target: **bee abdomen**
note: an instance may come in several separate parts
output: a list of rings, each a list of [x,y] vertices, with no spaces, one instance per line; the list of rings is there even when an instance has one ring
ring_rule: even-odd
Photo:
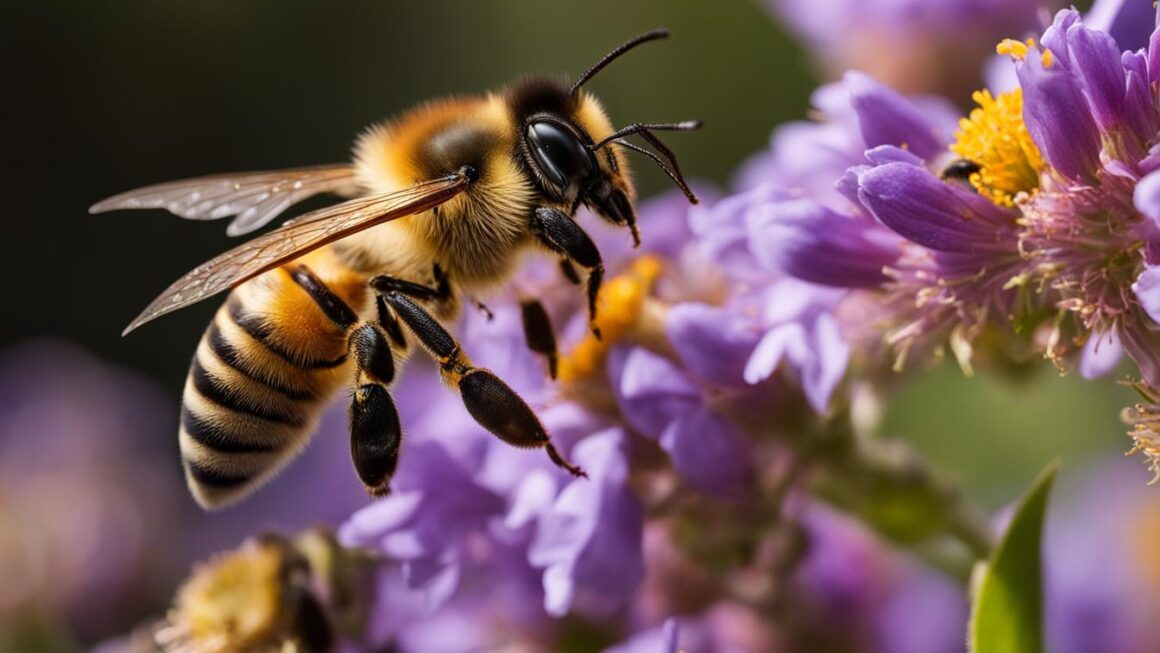
[[[341,381],[344,357],[331,338],[319,337],[317,352],[306,353],[279,340],[277,320],[259,320],[259,311],[247,310],[241,296],[235,293],[217,314],[203,337],[192,362],[183,395],[179,441],[188,484],[197,502],[207,508],[221,507],[240,499],[270,478],[306,444],[328,399]]]

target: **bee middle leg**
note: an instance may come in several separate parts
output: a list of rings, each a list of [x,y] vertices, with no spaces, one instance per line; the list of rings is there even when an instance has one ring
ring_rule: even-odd
[[[549,378],[556,380],[558,367],[558,353],[556,340],[550,319],[542,303],[535,299],[526,299],[521,302],[521,318],[526,342],[530,350],[546,357],[548,362]]]
[[[550,459],[558,466],[577,476],[587,476],[583,470],[567,461],[554,446],[545,428],[525,401],[501,379],[488,370],[475,367],[452,336],[426,309],[406,294],[398,290],[388,290],[380,296],[437,361],[445,378],[458,389],[468,411],[476,422],[508,444],[523,448],[544,448]]]
[[[542,243],[568,260],[575,263],[589,271],[586,288],[589,316],[592,333],[599,339],[601,330],[595,324],[599,291],[604,275],[604,265],[599,251],[589,236],[573,219],[564,212],[551,208],[540,208],[535,211],[533,218],[533,230]]]

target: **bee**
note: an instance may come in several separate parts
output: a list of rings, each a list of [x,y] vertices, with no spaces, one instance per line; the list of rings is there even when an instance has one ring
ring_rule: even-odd
[[[577,476],[585,474],[562,456],[528,404],[494,373],[476,366],[448,330],[469,298],[485,296],[509,281],[524,253],[539,249],[559,258],[563,273],[585,287],[589,317],[595,335],[596,302],[604,270],[599,250],[574,218],[581,205],[630,232],[635,245],[640,245],[626,152],[641,153],[654,163],[696,204],[675,155],[654,132],[697,129],[701,122],[636,123],[615,129],[599,101],[581,87],[607,65],[640,44],[669,36],[659,28],[637,36],[608,53],[573,82],[530,76],[487,95],[434,100],[364,132],[356,141],[352,164],[211,176],[159,184],[120,194],[93,205],[91,214],[118,209],[162,208],[187,219],[206,220],[234,216],[226,232],[238,236],[262,227],[296,202],[321,193],[350,198],[291,220],[193,269],[168,287],[125,329],[125,334],[158,317],[232,288],[196,349],[182,398],[179,440],[186,480],[196,501],[208,510],[237,502],[269,479],[305,446],[328,400],[343,387],[353,387],[349,413],[351,454],[357,474],[372,496],[385,495],[398,464],[402,435],[398,410],[388,390],[413,349],[422,348],[433,357],[447,386],[458,391],[469,413],[482,427],[512,446],[544,449],[554,463]],[[545,357],[554,376],[556,356],[555,338],[543,307],[534,299],[521,306],[529,348]],[[626,140],[635,134],[654,149]]]
[[[373,594],[368,575],[375,561],[371,552],[341,547],[331,532],[316,528],[289,538],[270,533],[246,541],[237,549],[220,554],[197,566],[177,593],[170,611],[161,622],[142,629],[137,639],[150,640],[155,650],[167,653],[323,653],[334,650],[338,640],[356,638],[362,634]]]
[[[972,188],[971,177],[981,171],[981,166],[974,162],[964,158],[959,158],[951,161],[941,169],[939,175],[942,180],[950,182],[956,182]]]

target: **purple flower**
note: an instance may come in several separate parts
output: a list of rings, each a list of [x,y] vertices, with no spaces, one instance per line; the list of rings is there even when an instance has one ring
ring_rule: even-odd
[[[1024,100],[1024,117],[1028,131],[1049,165],[1050,180],[1021,205],[1025,226],[1019,244],[1034,266],[1033,272],[1055,293],[1055,305],[1074,316],[1074,323],[1064,325],[1051,354],[1058,359],[1070,353],[1066,340],[1101,341],[1111,334],[1135,362],[1148,384],[1160,385],[1160,327],[1153,315],[1156,304],[1152,266],[1160,238],[1153,216],[1157,215],[1157,182],[1150,178],[1160,161],[1149,149],[1160,127],[1154,89],[1156,46],[1140,52],[1123,52],[1113,35],[1086,25],[1075,11],[1060,11],[1042,37],[1042,50],[1010,43],[1005,49],[1014,57]]]
[[[942,181],[935,173],[950,160],[949,148],[955,112],[943,102],[927,98],[908,98],[854,71],[816,97],[825,104],[822,123],[792,127],[803,137],[788,141],[775,136],[771,153],[746,170],[745,184],[766,184],[737,197],[718,224],[737,214],[747,227],[743,241],[761,268],[776,272],[763,278],[770,289],[767,307],[787,303],[772,284],[779,274],[838,289],[885,290],[893,315],[883,315],[888,342],[894,345],[901,360],[917,345],[940,348],[949,338],[964,365],[969,364],[969,343],[989,320],[1014,313],[1019,289],[1013,285],[1024,268],[1017,235],[1017,210],[996,205],[959,184]],[[810,402],[820,410],[845,368],[852,338],[876,338],[874,330],[835,318],[844,299],[843,293],[798,285],[799,292],[812,291],[816,298],[795,303],[815,307],[800,314],[788,324],[769,331],[746,373],[751,380],[767,377],[785,354],[802,372]],[[794,159],[814,160],[821,155],[826,163],[810,170],[819,179],[829,179],[829,190],[801,182],[785,171]]]

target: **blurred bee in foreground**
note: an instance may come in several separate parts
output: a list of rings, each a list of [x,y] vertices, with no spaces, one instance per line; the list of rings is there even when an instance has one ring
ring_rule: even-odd
[[[311,529],[290,540],[277,535],[267,535],[249,540],[236,550],[225,552],[198,566],[178,592],[171,610],[162,623],[143,631],[164,653],[322,653],[333,650],[339,638],[360,638],[365,624],[366,612],[372,598],[367,571],[373,563],[369,553],[341,547],[330,532]]]
[[[512,275],[523,252],[538,248],[559,256],[563,272],[576,283],[585,282],[589,315],[593,320],[604,268],[599,250],[573,217],[582,204],[612,224],[626,227],[640,244],[624,149],[643,154],[659,166],[695,204],[674,154],[653,132],[696,129],[700,122],[637,123],[615,130],[602,107],[582,86],[610,62],[642,43],[668,36],[658,29],[629,40],[602,58],[570,85],[553,79],[528,78],[481,97],[436,100],[365,132],[355,144],[353,164],[203,177],[140,188],[99,202],[89,210],[94,213],[118,209],[164,208],[184,218],[204,220],[235,216],[227,231],[236,236],[262,227],[294,203],[323,192],[354,198],[301,216],[198,267],[171,285],[128,326],[126,333],[156,318],[233,287],[196,351],[184,391],[179,438],[188,485],[199,504],[212,509],[239,500],[269,478],[303,448],[330,396],[353,382],[350,416],[351,448],[356,471],[372,496],[385,495],[397,466],[402,435],[398,413],[388,389],[417,343],[435,359],[448,386],[459,391],[469,413],[484,428],[515,447],[543,447],[554,463],[578,476],[584,472],[564,459],[527,403],[491,371],[476,367],[444,325],[458,316],[462,302],[497,288]],[[529,348],[546,357],[553,377],[556,365],[556,341],[544,307],[532,299],[521,306]],[[625,140],[638,134],[653,150]]]

